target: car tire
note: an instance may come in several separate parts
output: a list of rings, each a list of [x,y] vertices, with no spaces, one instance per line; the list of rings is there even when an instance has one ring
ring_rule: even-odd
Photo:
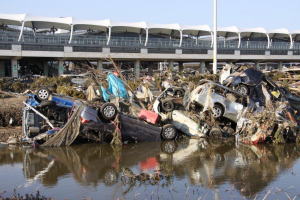
[[[222,135],[222,130],[219,128],[213,127],[210,131],[209,136],[212,137],[218,138],[222,137],[223,133]]]
[[[224,109],[223,106],[219,105],[220,104],[215,104],[212,109],[212,114],[214,118],[218,118],[222,117],[224,113]]]
[[[104,184],[110,186],[114,184],[118,181],[118,175],[114,170],[110,169],[104,174]]]
[[[106,120],[114,120],[117,114],[118,113],[117,108],[113,103],[104,103],[100,108],[100,112],[102,117]]]
[[[161,135],[164,140],[174,140],[177,136],[177,129],[171,124],[166,124],[168,125],[164,125],[162,129]]]
[[[237,88],[237,92],[245,96],[247,96],[249,93],[249,89],[246,85],[240,84]]]
[[[185,91],[181,89],[175,91],[175,96],[180,97],[184,97]]]
[[[49,90],[46,88],[42,88],[38,90],[36,94],[38,99],[42,101],[48,100],[48,98],[49,98],[51,94]]]
[[[165,141],[161,143],[161,151],[164,153],[169,154],[173,154],[177,149],[177,145],[175,141]]]
[[[210,132],[211,128],[208,123],[204,122],[201,122],[200,125],[200,132],[206,136],[208,136]]]
[[[163,100],[161,103],[161,105],[162,111],[167,112],[172,112],[173,111],[175,106],[174,107],[174,103],[170,100]]]

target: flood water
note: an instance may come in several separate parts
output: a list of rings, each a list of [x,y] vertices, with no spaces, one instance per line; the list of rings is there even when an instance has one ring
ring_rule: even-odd
[[[40,192],[44,196],[59,199],[191,199],[294,199],[300,199],[300,146],[293,145],[263,146],[257,146],[237,145],[233,142],[216,142],[193,139],[175,143],[146,143],[126,145],[120,148],[114,148],[109,145],[82,145],[60,148],[42,148],[0,147],[0,196],[9,196],[14,193],[14,189],[21,194]]]

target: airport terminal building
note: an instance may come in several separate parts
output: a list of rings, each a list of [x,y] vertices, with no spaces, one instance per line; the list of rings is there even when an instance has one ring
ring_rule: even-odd
[[[171,67],[178,62],[180,67],[184,62],[199,62],[199,68],[206,68],[212,60],[213,33],[209,25],[200,25],[190,26],[175,24],[154,24],[146,22],[117,22],[109,20],[82,20],[69,17],[41,17],[22,14],[0,14],[0,77],[7,76],[18,77],[20,72],[26,70],[40,71],[40,75],[48,75],[51,71],[50,67],[56,69],[55,75],[63,74],[67,63],[80,60],[87,60],[96,62],[99,69],[103,69],[103,62],[109,57],[117,61],[129,63],[138,71],[142,67],[161,62],[168,63]],[[218,58],[220,62],[252,62],[256,64],[268,62],[276,63],[281,67],[283,63],[300,62],[300,31],[291,31],[286,29],[268,30],[261,28],[242,29],[233,26],[229,27],[218,28],[217,34]],[[35,66],[39,70],[32,70]]]

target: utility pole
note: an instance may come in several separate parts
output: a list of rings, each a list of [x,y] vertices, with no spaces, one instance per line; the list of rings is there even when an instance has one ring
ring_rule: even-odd
[[[213,38],[213,74],[216,74],[217,72],[217,0],[213,0],[213,33],[214,31]]]

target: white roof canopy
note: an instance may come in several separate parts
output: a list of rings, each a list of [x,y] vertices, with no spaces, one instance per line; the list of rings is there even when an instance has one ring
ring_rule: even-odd
[[[178,24],[148,24],[147,28],[148,28],[150,34],[160,34],[171,35],[173,31],[178,31],[178,33],[181,29],[180,25]]]
[[[300,41],[300,30],[296,31],[295,31],[291,33],[291,35],[294,41]]]
[[[245,29],[241,30],[241,37],[244,38],[242,37],[251,38],[255,38],[268,37],[268,33],[267,33],[266,29],[259,27],[257,28]]]
[[[207,25],[200,25],[198,26],[182,26],[182,30],[183,34],[187,35],[198,36],[204,36],[211,35],[211,30],[209,26]]]
[[[270,38],[286,39],[290,40],[290,35],[291,35],[289,31],[287,29],[281,28],[283,29],[278,29],[272,30],[268,32]]]
[[[73,30],[87,30],[92,29],[90,30],[106,31],[108,27],[109,27],[111,23],[110,20],[106,19],[104,20],[73,20],[72,25],[73,23]]]
[[[27,16],[26,15],[25,22],[25,27],[27,27],[39,29],[51,28],[54,27],[58,29],[70,30],[72,22],[72,17],[61,17],[57,18],[47,17]]]
[[[225,38],[232,37],[238,37],[240,32],[240,30],[235,26],[229,26],[231,27],[226,27],[218,28],[217,33],[217,35]]]
[[[137,33],[141,33],[141,31],[146,29],[147,27],[147,26],[146,22],[138,22],[132,23],[116,22],[112,22],[111,24],[112,32],[128,32]]]
[[[22,25],[22,21],[25,19],[26,15],[27,14],[0,14],[0,24],[11,25],[15,25],[19,26]]]
[[[24,14],[0,14],[0,25],[7,25],[22,26],[30,28],[43,29],[49,29],[53,28],[66,30],[70,31],[72,26],[74,30],[92,30],[105,31],[109,30],[110,34],[116,32],[122,32],[141,33],[144,29],[147,34],[156,34],[171,35],[173,34],[177,36],[180,35],[182,40],[182,35],[201,36],[211,35],[211,30],[208,25],[184,26],[177,24],[149,24],[145,22],[133,22],[129,23],[123,22],[113,22],[107,19],[105,20],[75,20],[71,17],[46,17],[32,16]],[[241,30],[234,26],[218,28],[218,36],[225,37],[234,37],[239,36],[239,38],[269,38],[267,39],[274,38],[285,39],[292,38],[297,41],[300,41],[300,31],[290,32],[286,29],[277,29],[268,32],[266,29],[259,27],[260,28],[245,29]],[[19,35],[22,36],[22,30]]]

